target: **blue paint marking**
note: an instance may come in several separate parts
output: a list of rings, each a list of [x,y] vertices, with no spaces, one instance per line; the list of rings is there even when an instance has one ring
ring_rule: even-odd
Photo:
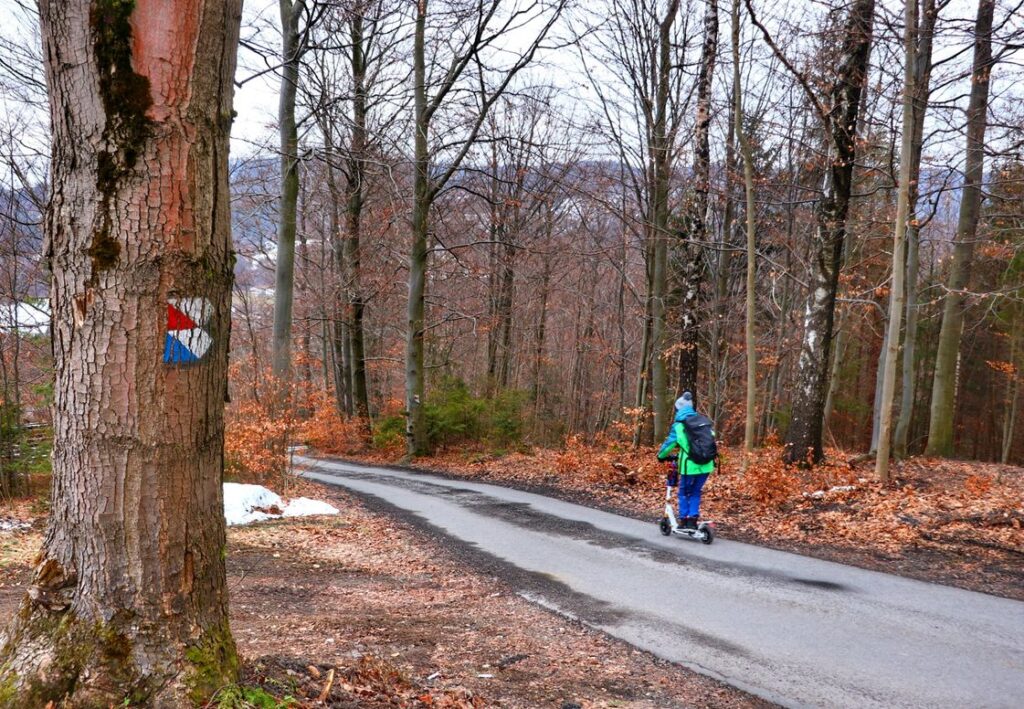
[[[175,337],[169,333],[166,336],[163,362],[169,364],[173,364],[192,363],[200,360]]]

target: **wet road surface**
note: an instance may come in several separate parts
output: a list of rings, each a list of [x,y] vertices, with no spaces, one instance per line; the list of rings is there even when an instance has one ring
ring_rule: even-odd
[[[1024,603],[866,570],[722,539],[709,546],[660,534],[656,525],[535,494],[497,486],[403,471],[297,456],[295,462],[307,478],[347,489],[368,502],[429,527],[473,563],[501,577],[529,599],[658,655],[785,706],[863,707],[1024,707]]]

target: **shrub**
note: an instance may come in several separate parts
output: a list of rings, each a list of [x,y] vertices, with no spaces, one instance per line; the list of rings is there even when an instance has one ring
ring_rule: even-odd
[[[291,407],[274,415],[270,410],[269,397],[261,400],[250,400],[233,404],[227,415],[225,435],[225,471],[228,476],[250,482],[265,483],[283,474],[287,465],[287,446],[294,427]]]
[[[399,414],[392,414],[379,419],[374,423],[372,438],[372,448],[387,452],[398,452],[405,446],[405,430],[406,424],[404,415]]]
[[[456,377],[445,377],[424,403],[424,412],[427,424],[428,445],[433,449],[457,444],[478,443],[491,448],[507,448],[521,441],[525,427],[523,409],[528,397],[525,392],[514,390],[499,391],[493,398],[475,397],[465,382]]]

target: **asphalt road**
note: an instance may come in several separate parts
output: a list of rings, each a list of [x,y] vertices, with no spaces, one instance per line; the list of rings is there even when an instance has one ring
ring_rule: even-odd
[[[513,585],[522,595],[659,656],[786,706],[859,707],[1024,707],[1024,603],[875,572],[718,538],[712,546],[660,534],[656,525],[529,493],[492,485],[339,462],[296,457],[307,478],[345,488],[370,502],[432,527],[455,548]]]

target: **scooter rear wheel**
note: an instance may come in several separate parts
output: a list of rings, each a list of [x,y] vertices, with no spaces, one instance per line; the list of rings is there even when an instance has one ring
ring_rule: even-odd
[[[671,525],[667,517],[663,517],[660,522],[659,527],[662,535],[667,536],[671,535],[672,531]]]

